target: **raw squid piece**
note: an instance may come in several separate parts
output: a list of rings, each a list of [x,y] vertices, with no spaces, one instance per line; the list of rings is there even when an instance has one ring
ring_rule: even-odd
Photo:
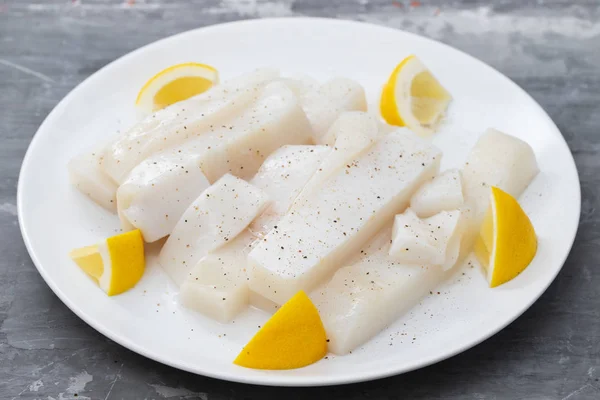
[[[361,250],[358,258],[347,266],[338,270],[330,281],[313,291],[310,295],[313,302],[318,309],[327,333],[329,351],[339,355],[346,354],[366,342],[395,320],[413,307],[428,293],[441,283],[450,273],[437,266],[404,265],[393,261],[388,256],[390,244],[390,229],[386,229]]]
[[[117,212],[117,207],[116,194],[117,186],[104,172],[102,166],[104,161],[102,156],[104,146],[83,152],[68,162],[68,171],[71,184],[99,205],[112,212]]]
[[[427,218],[444,211],[449,211],[458,209],[464,202],[464,198],[462,184],[462,177],[460,171],[454,169],[445,171],[429,182],[425,183],[422,187],[418,189],[411,199],[410,206],[413,211],[421,218]]]
[[[494,129],[488,129],[480,138],[472,150],[462,171],[465,189],[465,196],[474,208],[480,220],[488,209],[490,187],[495,186],[517,198],[527,187],[539,171],[535,155],[531,147],[525,142],[515,137],[503,133]]]
[[[247,227],[256,216],[263,212],[268,205],[268,196],[261,190],[234,176],[227,174],[214,184],[205,190],[189,207],[184,213],[176,225],[161,251],[159,257],[159,263],[177,285],[182,284],[198,261],[211,252],[234,238]]]
[[[348,111],[340,114],[326,133],[324,142],[328,145],[334,147],[344,146],[348,147],[361,148],[357,144],[366,139],[370,145],[378,137],[383,135],[382,125],[374,115],[361,111]],[[353,137],[358,134],[363,137],[357,140]],[[392,131],[398,130],[397,126]]]
[[[118,213],[122,221],[123,229],[128,230],[132,228],[140,229],[146,242],[153,242],[170,234],[184,212],[195,199],[210,185],[198,165],[196,157],[184,155],[159,154],[147,159],[134,168],[126,180],[117,190],[117,197]]]
[[[461,212],[457,210],[451,211],[443,211],[431,217],[421,220],[410,208],[403,213],[395,216],[392,234],[392,241],[389,253],[391,259],[403,264],[428,265],[440,266],[445,269],[451,268],[458,261],[462,234],[461,223]]]
[[[171,148],[210,131],[211,127],[222,126],[246,109],[248,105],[256,99],[258,93],[266,84],[279,76],[277,71],[266,69],[260,69],[219,85],[200,95],[174,104],[156,112],[135,125],[116,140],[106,149],[104,167],[106,173],[117,183],[122,183],[130,171],[143,160],[158,152]]]
[[[300,290],[310,291],[336,270],[352,252],[364,244],[398,213],[405,209],[412,194],[423,182],[433,177],[438,171],[441,154],[438,149],[410,132],[395,132],[385,136],[323,184],[319,190],[312,194],[302,206],[289,212],[250,253],[248,258],[251,268],[250,287],[263,296],[281,305]]]

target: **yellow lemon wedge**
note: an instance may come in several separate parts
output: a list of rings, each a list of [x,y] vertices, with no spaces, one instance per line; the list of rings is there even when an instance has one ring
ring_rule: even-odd
[[[485,217],[475,247],[475,253],[479,261],[486,269],[490,287],[496,287],[511,280],[521,273],[531,262],[537,252],[537,240],[534,228],[530,220],[514,197],[496,187],[491,187],[491,203],[490,208]]]
[[[205,64],[195,63],[182,63],[167,68],[154,75],[142,88],[139,92],[136,101],[136,106],[142,111],[146,113],[151,113],[172,104],[202,93],[209,89],[219,81],[218,71],[213,67]]]
[[[305,293],[300,291],[279,309],[255,335],[234,360],[234,364],[249,368],[275,370],[292,369],[307,366],[323,358],[327,352],[326,333],[317,309]]]
[[[380,98],[380,112],[385,121],[390,125],[405,126],[420,135],[426,136],[434,133],[446,110],[452,98],[450,94],[437,80],[422,62],[416,56],[412,55],[406,58],[396,66],[384,87]]]
[[[145,270],[144,243],[140,230],[134,230],[111,237],[95,245],[88,246],[71,251],[69,255],[100,287],[109,296],[120,294],[132,288],[141,278]]]

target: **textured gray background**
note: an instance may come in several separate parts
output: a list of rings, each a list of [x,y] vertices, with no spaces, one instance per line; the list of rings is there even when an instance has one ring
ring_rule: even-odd
[[[600,165],[600,2],[596,0],[484,0],[426,1],[357,0],[351,1],[290,0],[124,1],[0,1],[0,398],[77,399],[261,399],[265,398],[400,399],[600,399],[600,254],[599,200]],[[68,91],[104,65],[139,46],[185,30],[237,19],[297,15],[323,16],[361,20],[408,30],[451,44],[491,64],[521,85],[544,107],[565,135],[579,168],[583,195],[581,223],[572,253],[555,283],[528,312],[499,334],[467,352],[433,366],[408,374],[368,383],[330,388],[296,389],[264,388],[218,381],[185,373],[143,358],[101,336],[67,309],[53,294],[36,271],[26,251],[19,232],[15,199],[19,167],[30,140],[45,116]]]

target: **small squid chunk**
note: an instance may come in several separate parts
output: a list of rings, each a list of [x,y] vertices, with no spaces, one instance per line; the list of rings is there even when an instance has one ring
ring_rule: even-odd
[[[214,184],[206,189],[188,208],[182,215],[162,249],[159,256],[159,263],[177,285],[181,285],[185,280],[197,262],[211,252],[233,239],[249,225],[256,216],[263,212],[269,203],[268,197],[263,191],[232,175],[227,174]]]
[[[117,185],[104,172],[102,168],[104,147],[99,147],[87,151],[71,159],[68,164],[68,171],[71,184],[87,196],[97,204],[112,212],[117,212],[117,204],[116,197]]]
[[[352,80],[344,78],[334,78],[314,90],[308,91],[300,96],[300,100],[303,109],[311,124],[313,132],[313,140],[318,144],[326,144],[333,145],[335,138],[327,135],[328,131],[337,118],[345,111],[367,111],[367,106],[365,92],[362,86],[358,83]]]
[[[170,234],[184,212],[195,199],[210,185],[198,165],[196,157],[185,155],[178,155],[161,153],[147,159],[134,168],[125,181],[117,190],[117,197],[118,213],[125,229],[132,227],[140,229],[146,242],[153,242]]]
[[[390,258],[402,264],[429,265],[441,266],[445,269],[452,267],[458,260],[462,233],[461,226],[461,212],[457,210],[453,211],[443,211],[431,217],[424,219],[419,219],[415,213],[408,209],[405,213],[396,215],[392,233],[392,241],[389,253]]]
[[[288,212],[247,257],[251,268],[250,289],[279,304],[283,304],[300,290],[310,291],[332,274],[356,248],[361,246],[398,213],[405,209],[412,194],[423,182],[432,178],[438,171],[441,154],[437,148],[408,131],[398,131],[383,137],[334,174],[317,190],[311,194],[303,205]]]
[[[458,209],[464,203],[464,199],[462,185],[462,177],[460,171],[454,169],[445,171],[429,182],[425,183],[411,198],[410,207],[420,218],[425,218],[430,217],[442,211],[449,211]]]
[[[482,220],[489,204],[489,193],[491,185],[497,187],[517,198],[526,188],[539,171],[535,155],[529,144],[517,138],[493,129],[488,129],[480,138],[472,150],[462,171],[466,200],[475,207],[478,223]]]
[[[376,139],[383,134],[382,125],[376,116],[362,111],[348,111],[340,114],[340,116],[336,119],[327,132],[325,136],[325,141],[327,145],[334,147],[342,146],[361,150],[366,146],[359,143],[368,142],[369,145]],[[387,133],[398,130],[398,127],[393,127],[393,129]],[[359,136],[357,139],[355,136]]]

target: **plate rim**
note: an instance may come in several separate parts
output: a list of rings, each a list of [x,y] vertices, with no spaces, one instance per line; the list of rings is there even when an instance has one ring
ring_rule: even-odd
[[[65,305],[88,325],[109,339],[128,349],[154,361],[198,375],[234,382],[270,386],[328,386],[371,381],[405,373],[431,365],[452,357],[474,347],[493,336],[513,322],[532,306],[554,281],[562,269],[573,247],[581,218],[581,184],[576,164],[572,152],[561,131],[539,103],[521,87],[506,75],[479,59],[457,48],[433,39],[392,27],[354,20],[314,17],[283,17],[239,20],[205,26],[182,32],[162,38],[130,51],[107,64],[79,83],[62,98],[45,118],[36,131],[29,144],[20,168],[17,189],[17,210],[19,226],[27,251],[36,268],[48,286]],[[291,21],[295,23],[355,25],[387,31],[394,34],[400,32],[405,35],[449,48],[485,68],[490,70],[504,79],[506,83],[525,96],[539,109],[540,113],[555,129],[563,143],[569,151],[569,159],[577,178],[577,189],[574,195],[577,206],[577,219],[572,232],[570,232],[571,242],[560,262],[560,266],[548,282],[530,302],[522,305],[521,309],[499,326],[488,331],[476,339],[438,355],[416,359],[411,365],[391,368],[386,371],[366,371],[360,374],[352,373],[331,378],[324,376],[315,377],[270,375],[255,376],[225,372],[212,373],[211,369],[175,362],[160,356],[124,336],[120,336],[89,315],[67,296],[54,282],[43,267],[31,243],[29,233],[24,221],[23,188],[23,177],[27,172],[31,156],[40,138],[39,134],[58,114],[78,91],[95,81],[104,71],[124,62],[152,46],[200,31],[223,28],[232,25],[256,25]]]

